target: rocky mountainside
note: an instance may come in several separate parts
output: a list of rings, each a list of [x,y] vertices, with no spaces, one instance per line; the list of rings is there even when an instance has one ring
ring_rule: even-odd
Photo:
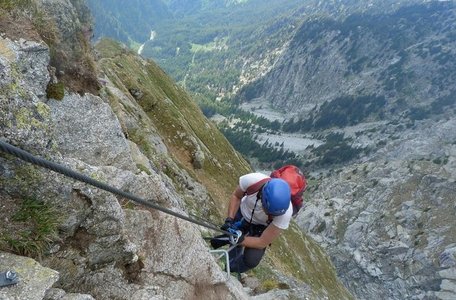
[[[298,218],[299,225],[329,251],[339,275],[351,292],[359,299],[452,299],[456,298],[455,205],[455,107],[456,103],[455,82],[455,24],[456,12],[452,1],[440,1],[403,7],[388,13],[357,14],[338,19],[326,16],[304,23],[270,73],[255,83],[245,87],[239,98],[245,101],[255,100],[257,106],[272,104],[276,109],[294,113],[294,119],[283,124],[283,130],[326,140],[324,145],[311,147],[301,152],[303,160],[314,162],[307,167],[319,178],[319,183],[311,187],[312,194],[303,213]]]
[[[454,1],[371,1],[337,0],[300,2],[286,18],[254,26],[259,30],[250,32],[257,44],[212,26],[207,32],[190,35],[195,40],[185,41],[178,35],[170,34],[169,47],[157,40],[148,43],[148,56],[163,51],[177,67],[166,69],[190,88],[189,77],[202,82],[219,96],[247,84],[237,96],[240,101],[257,104],[251,106],[255,111],[270,106],[282,112],[288,120],[281,127],[290,134],[304,135],[314,145],[298,152],[312,175],[305,209],[298,219],[299,226],[328,250],[341,280],[358,299],[454,299],[456,294],[455,205],[455,92],[455,14]],[[196,74],[197,65],[202,65],[204,70],[210,69],[213,57],[220,65],[214,64],[227,81],[220,84],[204,73]],[[233,51],[237,45],[226,42],[235,36],[239,38],[242,51]],[[229,60],[230,53],[234,53],[235,60]],[[180,38],[178,46],[172,38]],[[283,134],[276,141],[283,141]],[[298,18],[302,24],[296,27]]]
[[[455,68],[456,56],[454,44],[456,11],[452,2],[439,1],[402,7],[389,13],[364,13],[359,13],[340,19],[327,16],[304,22],[272,70],[259,80],[244,87],[237,97],[244,107],[257,113],[266,108],[272,108],[281,113],[282,131],[318,141],[306,149],[300,150],[301,159],[306,166],[313,169],[337,165],[358,157],[365,157],[381,148],[391,139],[399,139],[404,128],[413,128],[416,121],[427,119],[438,120],[454,116],[455,90]]]
[[[251,170],[248,164],[238,155],[212,123],[207,120],[185,91],[177,85],[152,61],[142,59],[124,46],[112,41],[100,41],[93,54],[87,39],[91,34],[90,16],[80,0],[3,1],[0,7],[0,129],[2,141],[15,145],[35,155],[55,162],[170,209],[214,222],[220,222],[226,210],[226,201],[237,183],[238,176]],[[271,248],[263,264],[246,277],[255,283],[244,287],[235,279],[227,280],[202,237],[213,233],[171,216],[137,205],[133,202],[0,153],[0,218],[4,224],[0,229],[0,267],[16,270],[21,281],[18,285],[0,289],[0,299],[241,299],[276,288],[282,289],[263,296],[283,295],[293,298],[320,299],[351,299],[350,295],[335,276],[334,268],[322,249],[311,239],[301,233],[295,223]]]
[[[456,295],[456,221],[454,217],[456,210],[455,202],[456,180],[456,123],[454,117],[437,121],[420,121],[414,129],[402,130],[397,139],[391,141],[370,158],[333,171],[333,174],[325,177],[312,194],[303,213],[298,217],[298,222],[302,228],[327,249],[344,284],[360,299],[454,299]]]
[[[395,11],[405,5],[426,2],[422,0],[380,1],[340,0],[328,1],[308,0],[304,1],[292,0],[272,0],[267,2],[260,0],[226,1],[205,1],[197,0],[155,1],[135,0],[131,6],[123,7],[119,1],[88,1],[95,16],[96,30],[96,37],[105,36],[117,38],[122,34],[121,40],[137,50],[142,43],[141,54],[154,59],[177,81],[192,92],[215,98],[230,97],[242,86],[262,76],[270,69],[302,23],[324,17],[342,20],[355,13],[383,14]],[[151,16],[147,21],[139,22],[147,15]],[[153,30],[153,39],[148,38]]]
[[[302,113],[312,112],[313,126],[317,126],[318,118],[331,113],[337,117],[344,114],[350,125],[368,119],[392,119],[406,115],[411,119],[425,117],[426,113],[441,113],[454,97],[455,67],[456,57],[454,41],[456,12],[452,2],[447,1],[404,7],[391,14],[358,14],[352,15],[341,21],[330,18],[319,18],[313,21],[305,22],[295,35],[287,50],[270,73],[255,83],[245,88],[240,97],[247,101],[258,98],[271,102],[275,108],[293,111],[301,119],[308,119]],[[343,98],[347,96],[354,96],[350,102]],[[326,126],[336,125],[327,122],[323,122]],[[385,102],[376,105],[380,101]]]
[[[168,9],[167,5],[160,0],[153,0],[145,1],[139,0],[129,1],[129,5],[126,6],[124,1],[118,0],[87,0],[87,5],[89,6],[95,21],[95,27],[94,34],[97,39],[103,36],[112,38],[122,42],[128,45],[135,46],[150,38],[150,31],[154,28],[155,24],[161,20],[172,17],[172,12]]]

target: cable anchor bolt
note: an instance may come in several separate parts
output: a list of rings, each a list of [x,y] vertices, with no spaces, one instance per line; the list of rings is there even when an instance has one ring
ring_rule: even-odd
[[[4,272],[0,272],[0,287],[3,287],[16,284],[19,282],[18,274],[14,271],[10,270]]]

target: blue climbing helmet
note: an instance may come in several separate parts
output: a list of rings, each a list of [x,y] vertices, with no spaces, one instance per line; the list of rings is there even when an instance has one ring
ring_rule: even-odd
[[[263,186],[262,191],[261,199],[263,208],[266,210],[269,215],[274,216],[284,215],[289,207],[291,199],[291,191],[289,185],[285,180],[277,178],[273,178]]]

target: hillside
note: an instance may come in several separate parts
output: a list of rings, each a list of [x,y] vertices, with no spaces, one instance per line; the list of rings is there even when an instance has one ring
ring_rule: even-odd
[[[327,128],[352,126],[355,131],[373,130],[372,125],[355,127],[365,122],[389,122],[410,128],[414,121],[444,113],[450,106],[455,93],[453,86],[454,78],[454,11],[452,1],[432,1],[422,5],[423,1],[285,1],[249,1],[231,5],[215,1],[216,9],[208,7],[201,1],[184,1],[183,7],[190,6],[184,15],[176,5],[166,4],[174,17],[160,19],[154,27],[154,38],[143,43],[142,55],[153,58],[176,80],[194,94],[205,115],[209,117],[220,114],[227,118],[241,119],[242,123],[232,122],[219,126],[234,145],[258,168],[269,168],[275,164],[293,163],[312,168],[325,168],[332,164],[339,164],[369,153],[385,142],[385,136],[370,142],[365,137],[368,133],[358,138],[348,131],[346,136],[334,136],[324,132]],[[277,121],[272,124],[243,115],[236,109],[239,102],[244,109]],[[278,127],[290,137],[288,143],[267,134],[277,132]],[[341,149],[341,156],[330,151],[335,145]],[[305,145],[313,147],[306,150]]]
[[[249,166],[198,108],[185,91],[177,85],[152,61],[143,59],[121,44],[107,40],[99,41],[94,52],[86,39],[91,36],[90,17],[81,0],[2,2],[0,17],[2,32],[0,39],[0,129],[3,141],[98,180],[177,212],[218,224],[226,211],[226,201],[237,183],[238,176],[251,170]],[[227,280],[202,237],[213,233],[171,216],[139,205],[129,200],[70,179],[45,169],[28,164],[2,152],[0,156],[0,178],[1,220],[8,220],[0,230],[0,264],[16,271],[21,280],[19,284],[0,291],[0,299],[246,299],[278,287],[289,297],[348,299],[352,297],[336,278],[334,268],[321,248],[298,230],[296,224],[279,240],[275,242],[263,264],[247,276],[258,283],[256,289],[243,287],[235,278]]]
[[[453,299],[456,293],[455,280],[454,192],[456,188],[455,173],[455,110],[456,106],[455,81],[455,10],[453,2],[440,1],[402,7],[387,13],[356,13],[341,19],[329,16],[318,17],[303,24],[271,71],[258,81],[244,87],[238,98],[257,115],[269,107],[275,108],[289,119],[282,124],[281,130],[316,142],[300,152],[300,158],[307,163],[306,169],[319,179],[311,189],[312,194],[304,211],[298,218],[298,224],[329,252],[341,279],[353,294],[359,299]]]
[[[327,250],[339,277],[358,299],[455,299],[456,238],[454,234],[455,142],[455,14],[454,1],[382,1],[336,0],[332,1],[286,1],[293,6],[285,6],[283,1],[253,1],[224,10],[203,11],[200,1],[183,1],[196,8],[174,20],[166,20],[164,28],[155,27],[155,39],[147,42],[142,53],[156,58],[167,72],[190,90],[207,98],[200,102],[204,112],[218,120],[227,137],[254,162],[278,158],[265,149],[293,149],[310,179],[309,193],[306,197],[306,206],[298,221],[299,227]],[[258,14],[247,12],[255,3]],[[241,89],[234,99],[223,99]],[[246,111],[230,106],[233,102]],[[265,6],[271,3],[272,10]]]
[[[96,37],[104,36],[119,38],[112,28],[120,28],[117,32],[131,33],[128,39],[120,38],[136,50],[141,44],[141,54],[155,60],[172,77],[190,91],[202,97],[216,98],[231,97],[241,87],[268,72],[302,23],[313,19],[327,16],[341,20],[355,13],[371,13],[378,14],[395,11],[406,4],[425,2],[420,0],[382,1],[370,1],[348,0],[326,1],[309,0],[305,1],[287,0],[274,0],[266,2],[259,0],[227,1],[215,1],[188,0],[184,1],[135,1],[133,6],[125,8],[115,1],[108,5],[98,1],[89,1],[91,8],[95,15],[96,29]],[[146,15],[150,15],[149,22],[137,23]],[[141,39],[132,37],[139,31],[143,32]],[[114,22],[116,26],[105,26]]]
[[[329,18],[322,18],[304,23],[296,33],[287,50],[270,73],[254,84],[247,87],[240,96],[247,101],[257,98],[262,98],[272,103],[273,107],[295,111],[297,115],[306,112],[313,116],[309,129],[304,123],[301,129],[306,131],[312,128],[320,129],[322,124],[328,127],[353,125],[368,119],[375,120],[397,118],[404,114],[410,119],[424,118],[427,113],[441,113],[454,95],[454,65],[455,61],[454,44],[455,30],[453,26],[456,16],[452,2],[430,2],[429,4],[404,7],[391,14],[354,14],[341,21]],[[330,122],[318,119],[332,113]],[[363,106],[373,106],[367,111]],[[303,123],[309,118],[301,117]],[[359,106],[359,111],[355,110],[354,105]],[[355,99],[343,99],[351,96]],[[372,99],[360,99],[364,96]],[[347,120],[340,120],[344,115]],[[374,104],[381,101],[385,103]]]
[[[165,15],[158,16],[155,11],[150,13],[152,17],[144,38],[136,39],[133,43],[128,42],[136,51],[143,44],[141,55],[155,60],[171,77],[192,92],[215,98],[232,94],[239,86],[265,72],[278,54],[292,32],[300,14],[296,9],[303,5],[301,1],[277,0],[266,2],[257,0],[241,1],[167,1],[167,8],[171,16]],[[90,4],[95,16],[96,36],[118,37],[106,28],[109,16],[119,13],[116,19],[122,28],[133,27],[131,33],[145,29],[136,23],[136,14],[139,18],[154,9],[153,5],[143,1],[143,12],[139,13],[135,6],[118,11],[116,2],[110,5]],[[244,70],[246,66],[254,71]],[[149,38],[153,30],[153,39]]]
[[[357,157],[364,157],[384,146],[391,139],[398,139],[403,129],[414,127],[416,121],[427,119],[438,120],[450,117],[454,114],[455,93],[455,67],[456,57],[454,41],[456,12],[452,2],[430,2],[424,5],[405,6],[389,14],[354,14],[342,20],[325,17],[305,22],[295,35],[289,46],[269,73],[255,82],[244,87],[237,97],[244,107],[261,112],[261,108],[271,108],[283,114],[281,130],[289,134],[302,135],[306,138],[317,141],[314,145],[300,152],[301,158],[313,169],[343,163]],[[335,146],[339,147],[338,154],[330,151]]]

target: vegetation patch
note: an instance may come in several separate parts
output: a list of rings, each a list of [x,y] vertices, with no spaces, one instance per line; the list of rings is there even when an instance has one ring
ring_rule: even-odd
[[[137,163],[136,165],[139,170],[147,174],[147,175],[151,175],[152,174],[149,169],[145,166],[141,164]]]
[[[235,126],[231,127],[227,124],[220,124],[219,126],[221,131],[232,145],[242,154],[246,157],[253,157],[258,159],[260,165],[265,168],[276,168],[285,164],[294,164],[298,166],[302,164],[298,159],[294,152],[284,149],[283,144],[279,145],[275,145],[267,140],[260,144],[255,137],[252,131],[242,126],[242,123],[237,123]]]
[[[47,98],[49,99],[62,100],[64,97],[64,84],[61,82],[54,83],[50,82],[47,87],[46,92]]]
[[[0,26],[7,37],[13,40],[17,40],[21,38],[29,39],[35,41],[44,41],[50,49],[50,65],[56,69],[56,76],[70,91],[81,93],[89,92],[93,94],[98,94],[99,86],[96,74],[96,70],[91,49],[90,40],[91,17],[89,12],[83,1],[78,0],[70,1],[78,15],[80,26],[70,33],[65,33],[65,29],[58,28],[56,20],[60,16],[51,16],[46,11],[46,4],[38,6],[34,0],[2,0],[0,3]]]
[[[456,91],[451,91],[448,95],[437,98],[431,105],[423,106],[418,106],[410,108],[407,117],[413,121],[418,120],[428,119],[435,115],[441,114],[445,113],[448,109],[456,110]]]
[[[0,9],[6,10],[9,11],[26,7],[31,5],[32,1],[33,0],[1,0],[0,3]]]
[[[291,120],[283,124],[282,129],[287,132],[307,132],[313,130],[320,130],[335,127],[341,128],[346,126],[350,126],[358,124],[369,118],[375,119],[379,119],[383,116],[384,108],[386,104],[386,100],[384,96],[370,95],[365,96],[347,96],[339,97],[329,102],[327,101],[318,108],[315,108],[309,113],[310,117],[305,119]]]
[[[330,133],[324,137],[325,143],[311,150],[312,154],[316,159],[312,163],[318,166],[325,166],[343,163],[354,159],[360,155],[363,151],[367,151],[367,149],[359,148],[355,148],[350,145],[352,139],[344,138],[344,134],[340,133]],[[311,163],[309,159],[309,166]]]
[[[17,200],[11,201],[5,201],[6,206],[11,214],[10,220],[0,231],[0,249],[6,251],[37,258],[42,256],[48,248],[50,244],[58,239],[57,235],[59,222],[58,213],[52,205],[31,198],[29,199],[23,199],[21,203],[17,204]]]
[[[337,279],[336,272],[327,255],[312,239],[303,234],[296,224],[292,222],[287,230],[274,242],[267,253],[267,261],[276,269],[305,283],[311,287],[314,295],[308,297],[318,299],[324,295],[330,299],[353,299],[351,295]]]

